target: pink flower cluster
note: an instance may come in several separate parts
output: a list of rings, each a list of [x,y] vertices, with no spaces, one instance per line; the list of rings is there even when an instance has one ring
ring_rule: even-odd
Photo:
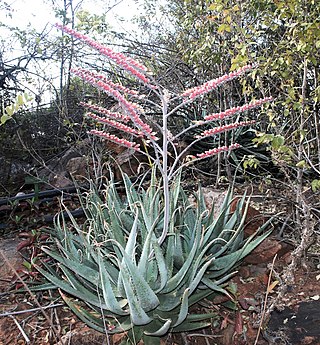
[[[197,156],[199,159],[203,159],[217,154],[221,152],[230,151],[238,148],[241,146],[237,143],[235,143],[229,146],[225,146],[219,147],[209,150],[208,150],[203,153],[197,154]]]
[[[84,102],[80,102],[80,105],[88,109],[99,113],[105,115],[110,118],[120,120],[126,122],[130,121],[130,117],[124,115],[119,112],[112,112],[107,109],[97,105],[93,104],[86,103]]]
[[[243,121],[235,123],[233,123],[217,127],[207,130],[203,132],[200,135],[194,136],[198,139],[213,135],[231,130],[236,128],[250,125],[256,122],[257,121],[254,120],[250,121]]]
[[[260,106],[263,104],[268,102],[272,100],[272,97],[268,97],[261,99],[257,100],[245,105],[232,108],[220,113],[216,113],[205,116],[204,119],[207,121],[211,121],[219,119],[220,120],[238,113],[244,112]]]
[[[121,105],[128,115],[132,121],[141,131],[148,139],[156,140],[158,139],[150,126],[144,122],[142,120],[137,112],[137,105],[130,102],[117,90],[111,87],[109,83],[106,83],[102,80],[96,77],[94,73],[83,69],[73,69],[72,72],[79,77],[85,81],[96,87],[97,87],[117,100],[118,100]]]
[[[150,80],[145,76],[144,72],[146,71],[146,67],[141,64],[132,58],[128,57],[121,53],[113,51],[111,48],[106,47],[84,35],[74,30],[59,24],[54,25],[60,29],[64,32],[83,42],[94,49],[98,51],[103,55],[109,58],[115,62],[119,66],[133,75],[144,83],[146,84],[150,84]]]
[[[105,75],[83,69],[82,68],[83,71],[89,75],[90,75],[95,78],[101,80],[112,87],[113,88],[123,93],[124,94],[135,96],[135,97],[140,98],[138,91],[132,90],[118,83],[114,83],[105,76]]]
[[[184,97],[189,98],[187,99],[192,100],[201,95],[203,95],[210,92],[215,89],[219,86],[231,80],[252,69],[252,65],[247,65],[237,70],[225,75],[215,79],[209,81],[200,86],[195,87],[187,90],[182,93],[181,96]]]
[[[128,133],[133,135],[141,137],[142,135],[142,133],[136,129],[130,127],[122,123],[116,121],[101,117],[89,112],[85,115],[87,116],[97,121],[97,122],[104,123],[112,127]]]
[[[124,94],[135,96],[135,97],[140,98],[137,91],[127,88],[118,83],[114,83],[105,76],[105,75],[91,71],[85,69],[79,68],[77,69],[71,69],[71,72],[77,74],[81,73],[86,75],[88,79],[89,78],[91,77],[91,79],[96,81],[100,80],[107,84],[112,88],[115,90],[122,92]]]
[[[122,146],[125,146],[131,149],[138,150],[140,145],[134,142],[132,142],[122,138],[120,138],[116,136],[103,131],[93,130],[92,130],[88,133],[104,138]]]

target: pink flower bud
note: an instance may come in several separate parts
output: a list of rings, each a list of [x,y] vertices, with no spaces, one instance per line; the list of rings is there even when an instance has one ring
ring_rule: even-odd
[[[247,111],[258,107],[265,103],[266,103],[272,100],[272,97],[265,97],[267,98],[260,99],[244,105],[228,109],[226,111],[218,113],[211,114],[204,117],[205,121],[221,120],[227,117],[229,117],[237,113],[239,113]]]
[[[200,86],[195,87],[187,90],[181,94],[182,97],[186,97],[190,100],[192,100],[196,98],[209,92],[210,92],[226,82],[231,80],[252,69],[252,65],[247,65],[237,70],[225,75],[215,79],[209,81]]]
[[[74,30],[59,24],[54,25],[64,32],[83,42],[92,48],[98,51],[103,55],[114,61],[118,65],[141,81],[146,84],[150,84],[150,80],[146,77],[144,73],[146,72],[147,68],[135,60],[122,54],[123,53],[113,51],[111,48],[106,47],[84,35]]]
[[[219,147],[209,150],[208,150],[203,153],[197,154],[197,157],[200,159],[208,158],[209,157],[217,154],[221,152],[230,151],[234,149],[239,148],[240,146],[240,145],[236,143],[229,146],[225,146]]]
[[[253,120],[251,121],[245,121],[234,123],[229,124],[207,130],[203,132],[199,135],[195,136],[198,140],[199,139],[209,136],[225,132],[236,128],[250,125],[256,122]]]
[[[111,141],[122,146],[125,146],[131,149],[138,150],[140,145],[134,142],[132,142],[122,138],[120,138],[116,136],[103,131],[93,130],[92,129],[89,133],[106,139]]]

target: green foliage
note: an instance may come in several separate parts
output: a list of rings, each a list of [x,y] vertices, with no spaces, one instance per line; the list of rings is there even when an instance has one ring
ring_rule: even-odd
[[[59,264],[55,269],[51,264],[38,269],[48,280],[63,292],[62,297],[79,318],[98,331],[112,333],[129,331],[128,336],[136,344],[142,337],[146,343],[153,343],[159,337],[170,331],[187,331],[204,327],[210,324],[207,320],[218,315],[214,314],[189,314],[190,306],[213,294],[224,294],[232,298],[226,288],[228,279],[235,273],[234,268],[270,233],[244,238],[243,233],[246,212],[241,212],[246,208],[243,196],[234,213],[230,214],[229,208],[232,198],[232,191],[228,192],[219,216],[214,217],[214,210],[208,211],[205,206],[204,198],[200,186],[196,195],[196,204],[191,204],[181,185],[180,175],[176,177],[170,188],[170,216],[169,231],[163,243],[159,244],[159,239],[162,233],[164,219],[162,182],[157,180],[153,170],[149,188],[136,188],[130,181],[127,175],[122,175],[125,186],[125,198],[119,194],[113,181],[108,184],[102,200],[93,185],[83,202],[83,207],[86,212],[86,222],[80,226],[70,214],[72,226],[68,225],[61,216],[57,217],[54,228],[50,232],[57,246],[43,247],[44,251]],[[79,301],[85,302],[86,306]]]
[[[10,105],[2,109],[2,115],[0,119],[0,126],[4,125],[8,120],[12,119],[14,114],[18,112],[22,107],[32,100],[32,99],[26,92],[23,94],[19,94],[16,98],[14,102]]]
[[[289,146],[285,145],[285,139],[282,135],[278,135],[262,133],[258,133],[256,138],[252,140],[256,145],[267,144],[269,149],[276,157],[275,156],[275,161],[276,163],[280,161],[283,162],[283,161],[287,163],[287,164],[291,164],[292,162],[292,158],[294,154],[292,150]]]
[[[249,168],[257,169],[260,164],[260,162],[255,156],[251,155],[249,155],[243,162],[243,166],[244,170],[248,169]]]
[[[315,192],[318,190],[320,190],[320,180],[315,179],[315,180],[312,181],[311,184],[312,191]]]

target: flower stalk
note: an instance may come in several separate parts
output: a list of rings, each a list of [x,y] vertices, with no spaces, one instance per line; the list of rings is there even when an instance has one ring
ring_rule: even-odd
[[[271,97],[256,100],[244,105],[231,108],[221,112],[207,115],[202,120],[197,122],[171,137],[168,128],[168,118],[173,115],[182,107],[199,97],[203,96],[224,84],[253,69],[253,65],[247,65],[235,71],[192,88],[186,90],[179,95],[174,96],[173,99],[180,99],[180,103],[173,109],[169,109],[171,93],[156,86],[156,82],[148,75],[146,67],[133,59],[100,44],[80,33],[61,25],[57,24],[57,28],[86,44],[114,62],[121,68],[132,75],[158,96],[160,102],[159,106],[162,110],[162,124],[161,128],[162,148],[158,143],[158,136],[144,118],[143,109],[137,104],[130,101],[130,97],[144,100],[144,96],[119,84],[112,82],[102,74],[82,69],[72,69],[73,73],[84,81],[101,90],[118,101],[123,110],[123,115],[119,113],[113,113],[97,105],[82,103],[89,111],[87,116],[97,121],[111,126],[132,136],[142,138],[145,144],[152,144],[154,151],[154,156],[149,155],[147,151],[141,149],[139,143],[115,136],[104,131],[92,130],[89,133],[106,139],[144,154],[156,165],[162,176],[164,203],[164,217],[163,232],[158,241],[160,245],[165,241],[168,232],[170,219],[170,200],[169,190],[171,181],[182,168],[190,163],[189,161],[180,164],[180,160],[189,149],[198,141],[206,137],[219,134],[239,127],[251,125],[255,121],[244,121],[216,127],[205,131],[198,135],[190,145],[179,154],[174,146],[180,136],[196,127],[209,124],[217,120],[223,120],[243,112],[251,110],[271,101]],[[219,153],[233,150],[241,147],[236,142],[228,146],[216,147],[191,157],[193,162],[210,157]],[[173,160],[169,166],[168,160],[171,147],[174,151]]]

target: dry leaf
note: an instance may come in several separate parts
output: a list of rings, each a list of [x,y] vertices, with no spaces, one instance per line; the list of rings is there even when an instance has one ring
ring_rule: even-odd
[[[267,291],[268,293],[272,293],[276,285],[278,285],[279,281],[275,280],[277,281],[275,281],[270,285],[268,287]]]

